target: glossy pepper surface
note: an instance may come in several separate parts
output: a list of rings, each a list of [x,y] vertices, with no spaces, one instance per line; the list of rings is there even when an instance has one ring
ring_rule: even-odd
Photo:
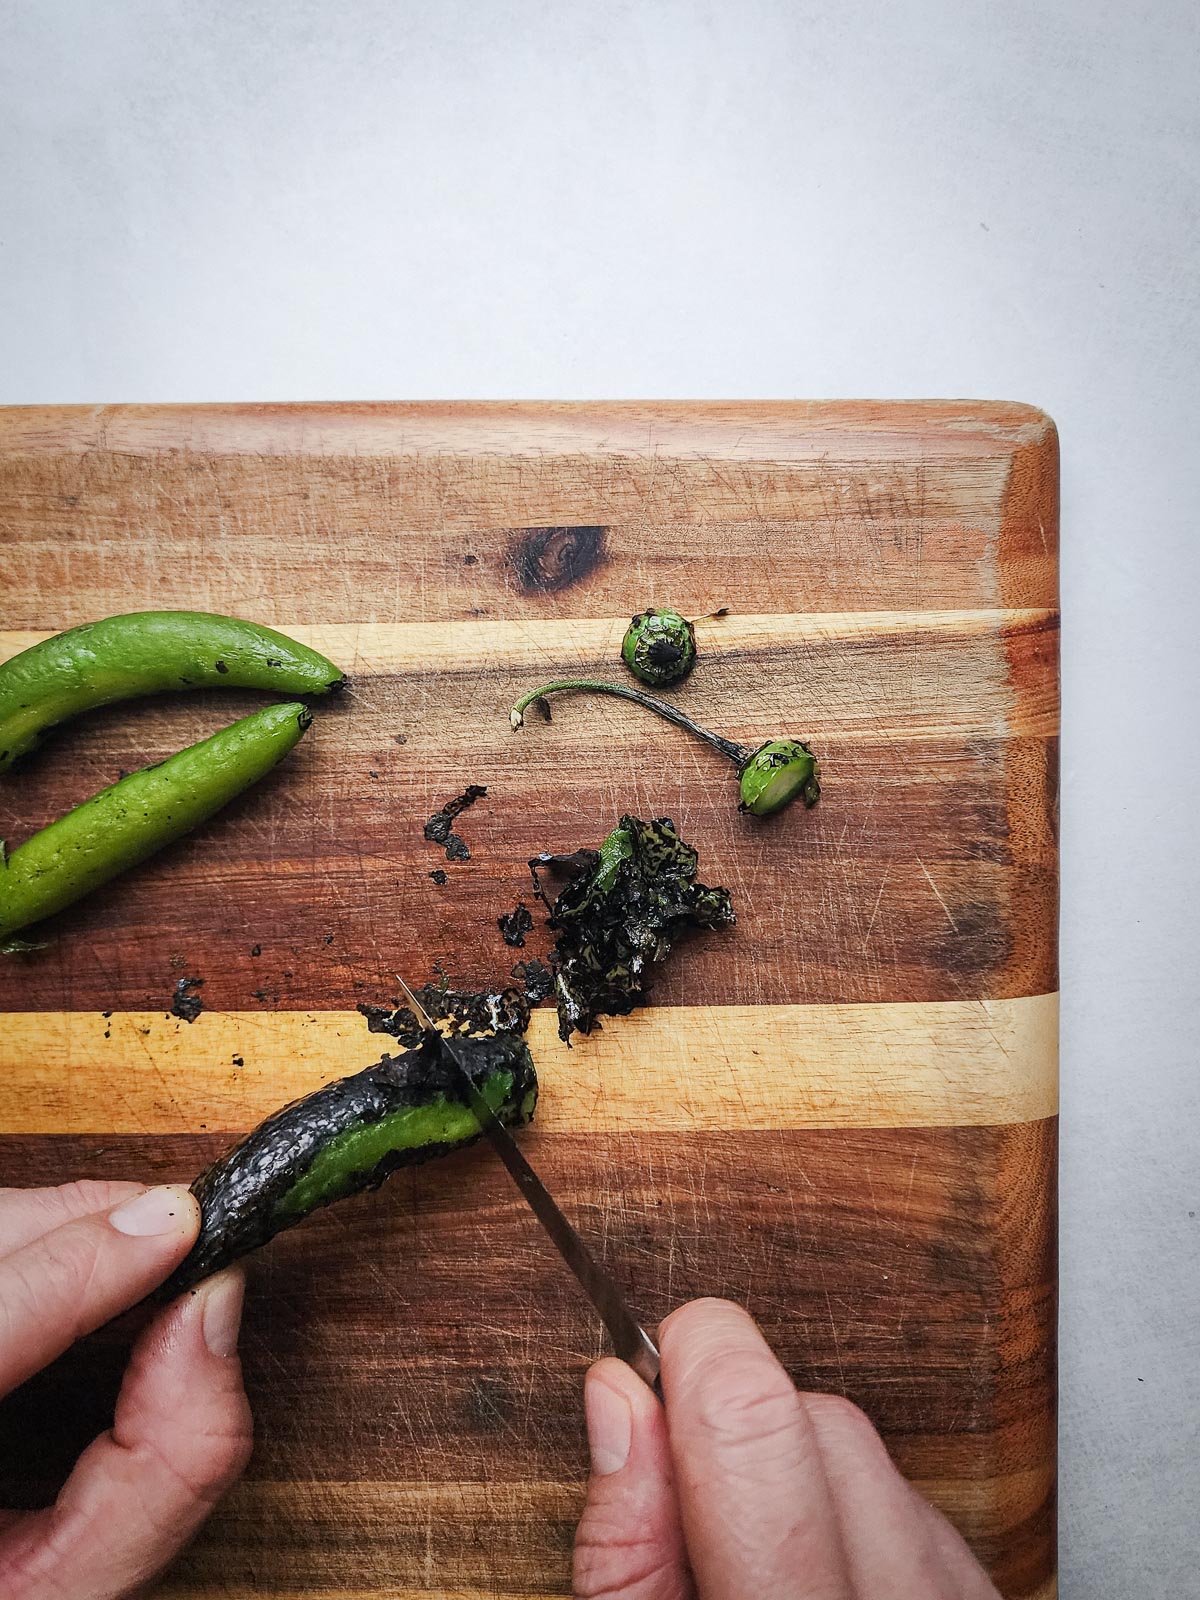
[[[343,672],[324,656],[274,630],[248,621],[207,613],[180,611],[146,611],[115,616],[58,633],[0,664],[0,773],[39,743],[52,726],[94,708],[136,696],[203,687],[245,687],[296,696],[320,696],[341,688],[346,681]]]
[[[9,855],[0,846],[0,940],[66,907],[190,831],[267,773],[296,745],[313,718],[308,708],[300,703],[285,703],[264,708],[155,765],[131,773],[32,836]]]

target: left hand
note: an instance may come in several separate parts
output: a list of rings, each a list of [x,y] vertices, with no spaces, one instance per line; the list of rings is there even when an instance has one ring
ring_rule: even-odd
[[[52,1508],[34,1512],[0,1511],[0,1592],[9,1600],[115,1600],[133,1593],[158,1573],[192,1535],[248,1462],[252,1424],[236,1352],[244,1283],[240,1270],[232,1269],[215,1276],[159,1313],[136,1343],[118,1398],[113,1427],[85,1449]],[[167,1278],[194,1243],[200,1220],[198,1203],[185,1188],[85,1181],[42,1190],[0,1189],[0,1397],[62,1354],[74,1341],[135,1304]]]

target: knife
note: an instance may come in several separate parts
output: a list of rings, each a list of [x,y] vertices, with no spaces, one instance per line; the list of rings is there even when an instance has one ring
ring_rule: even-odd
[[[477,1087],[450,1038],[440,1033],[411,989],[396,975],[407,1001],[426,1029],[438,1036],[443,1052],[456,1068],[467,1094],[468,1102],[483,1131],[529,1205],[597,1311],[611,1339],[616,1355],[630,1366],[661,1399],[659,1350],[630,1308],[615,1280],[596,1259],[558,1206],[517,1145],[510,1132],[498,1118]]]

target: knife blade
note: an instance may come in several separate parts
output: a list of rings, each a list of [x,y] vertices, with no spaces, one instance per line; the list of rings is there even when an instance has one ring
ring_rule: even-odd
[[[521,1193],[597,1311],[609,1335],[616,1355],[630,1366],[661,1399],[659,1351],[630,1308],[618,1284],[594,1256],[554,1200],[507,1129],[480,1092],[450,1038],[440,1033],[411,989],[397,973],[397,980],[416,1016],[429,1031],[437,1035],[445,1055],[456,1068],[465,1089],[470,1106],[488,1140],[504,1164]]]

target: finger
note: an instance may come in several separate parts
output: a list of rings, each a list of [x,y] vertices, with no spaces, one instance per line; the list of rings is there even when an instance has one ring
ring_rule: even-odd
[[[670,1445],[675,1466],[682,1526],[699,1595],[736,1600],[848,1600],[853,1593],[818,1441],[796,1390],[748,1314],[726,1301],[702,1300],[683,1306],[668,1317],[661,1328],[662,1371]]]
[[[693,1593],[687,1571],[663,1409],[651,1390],[624,1362],[609,1358],[594,1364],[585,1381],[585,1406],[592,1463],[586,1506],[576,1534],[573,1569],[573,1595],[579,1600],[683,1600]]]
[[[238,1268],[215,1276],[162,1313],[137,1342],[118,1400],[113,1428],[85,1450],[52,1509],[31,1515],[0,1538],[0,1593],[26,1600],[114,1600],[146,1584],[193,1535],[216,1502],[244,1469],[251,1449],[251,1420],[235,1350],[245,1282]]]
[[[26,1189],[0,1188],[0,1258],[33,1241],[52,1229],[76,1218],[112,1209],[124,1200],[144,1191],[147,1186],[140,1183],[91,1180],[79,1180],[59,1187]]]
[[[200,1219],[199,1205],[186,1188],[167,1185],[139,1193],[106,1213],[77,1218],[56,1228],[0,1260],[0,1394],[4,1394],[57,1357],[77,1339],[143,1298],[183,1259],[196,1237]]]
[[[912,1489],[893,1464],[876,1429],[857,1407],[838,1396],[807,1394],[800,1398],[819,1443],[855,1594],[886,1594],[896,1600],[998,1600],[996,1590],[952,1527]]]
[[[940,1511],[909,1484],[917,1513],[925,1520],[932,1542],[952,1573],[958,1576],[960,1588],[952,1591],[956,1600],[1000,1600],[999,1592],[959,1532]]]

